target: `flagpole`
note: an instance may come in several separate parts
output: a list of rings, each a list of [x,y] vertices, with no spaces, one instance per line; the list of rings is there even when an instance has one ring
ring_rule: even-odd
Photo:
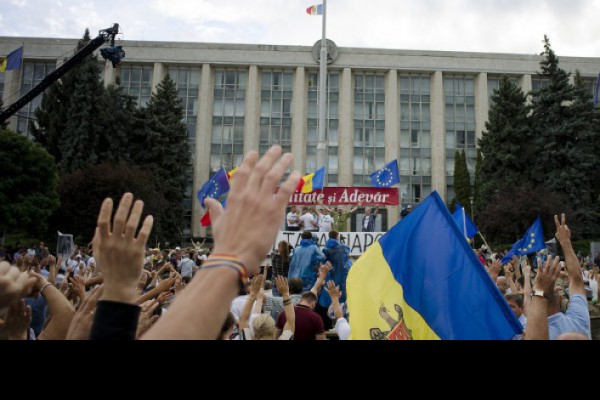
[[[326,113],[327,107],[326,103],[327,95],[327,56],[326,33],[326,5],[327,1],[323,0],[322,9],[322,35],[320,55],[320,68],[319,72],[320,76],[319,109],[319,113],[317,155],[317,169],[319,169],[326,166],[327,154],[326,127]]]
[[[482,239],[487,248],[489,249],[491,253],[493,252],[492,249],[487,243],[484,237],[481,233],[482,232],[478,232],[478,234]]]

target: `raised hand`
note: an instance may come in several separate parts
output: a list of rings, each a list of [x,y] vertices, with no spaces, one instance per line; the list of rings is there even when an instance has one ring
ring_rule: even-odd
[[[553,294],[554,292],[555,283],[558,278],[560,274],[560,268],[559,263],[561,258],[557,256],[552,260],[548,259],[543,266],[539,258],[538,261],[538,268],[536,277],[533,286],[533,290],[542,290],[546,293]]]
[[[28,295],[33,288],[36,282],[36,278],[32,277],[31,278],[27,272],[20,272],[18,268],[12,266],[7,261],[0,262],[0,308],[4,308],[17,299],[22,296]]]
[[[153,314],[156,309],[160,304],[158,300],[149,300],[141,304],[141,310],[138,322],[136,334],[136,338],[140,338],[156,321],[159,317],[159,315],[155,315]]]
[[[570,230],[566,224],[566,217],[564,213],[561,215],[561,219],[560,223],[557,215],[554,216],[554,219],[556,227],[556,231],[555,235],[558,241],[562,244],[563,242],[570,241],[571,235]]]
[[[250,296],[256,298],[258,294],[263,287],[264,281],[264,279],[262,275],[258,275],[252,279],[250,287]]]
[[[71,284],[70,282],[69,287],[76,296],[79,297],[80,301],[84,301],[86,297],[86,294],[84,280],[79,276],[74,276],[72,279]]]
[[[144,262],[145,247],[153,225],[153,216],[147,216],[136,237],[136,233],[144,206],[142,201],[138,200],[133,203],[133,194],[125,193],[113,218],[111,218],[113,207],[113,201],[109,198],[105,199],[100,210],[97,227],[93,240],[93,250],[98,266],[102,271],[104,279],[103,299],[128,303],[134,303],[136,296],[135,290]]]
[[[297,171],[293,171],[282,185],[276,195],[273,195],[282,177],[293,163],[293,156],[289,153],[282,155],[282,150],[280,146],[272,146],[258,162],[258,153],[254,151],[249,152],[236,174],[236,179],[232,181],[227,202],[227,209],[223,210],[222,206],[217,200],[210,198],[204,199],[210,212],[213,225],[215,241],[214,254],[234,254],[247,266],[249,276],[255,274],[276,237],[280,222],[284,218],[285,210],[289,197],[294,191],[301,176]]]
[[[278,275],[275,279],[275,283],[278,290],[282,296],[282,298],[286,298],[289,297],[289,288],[287,279],[280,275]]]
[[[94,314],[98,300],[102,294],[103,289],[103,285],[98,285],[91,290],[90,294],[81,304],[81,305],[74,315],[68,330],[66,338],[68,340],[89,340],[92,326],[94,318]]]
[[[327,286],[325,290],[330,296],[333,302],[337,300],[338,302],[342,295],[342,291],[340,291],[339,287],[335,285],[334,281],[330,280],[327,284]]]

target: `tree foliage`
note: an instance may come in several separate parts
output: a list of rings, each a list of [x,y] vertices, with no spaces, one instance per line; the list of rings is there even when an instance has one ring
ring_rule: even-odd
[[[0,228],[9,232],[18,230],[24,231],[33,236],[42,235],[46,230],[48,219],[59,206],[59,198],[57,192],[58,178],[56,166],[52,157],[41,146],[30,141],[21,135],[5,129],[0,129],[0,170],[2,174],[0,181]]]
[[[456,199],[461,203],[469,215],[471,215],[471,203],[472,189],[470,175],[467,165],[466,156],[464,151],[459,152],[458,149],[455,153],[454,180],[454,187]]]
[[[135,198],[144,200],[144,214],[160,215],[166,204],[160,188],[161,183],[152,171],[138,167],[131,167],[124,163],[104,162],[98,165],[92,165],[62,177],[59,187],[59,192],[61,200],[61,207],[58,213],[57,228],[64,232],[72,233],[80,243],[88,243],[93,236],[98,214],[102,201],[107,197],[111,197],[116,205],[125,192],[132,192]]]

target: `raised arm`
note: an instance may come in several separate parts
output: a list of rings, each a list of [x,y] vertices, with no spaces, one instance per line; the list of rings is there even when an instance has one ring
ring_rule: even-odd
[[[317,279],[314,284],[310,291],[315,294],[318,298],[322,288],[323,288],[326,279],[329,272],[332,268],[332,264],[328,261],[324,264],[320,265]]]
[[[251,283],[250,288],[250,293],[248,296],[241,313],[239,323],[239,330],[240,332],[244,329],[249,327],[249,321],[251,314],[252,309],[254,304],[257,299],[258,294],[264,282],[262,274],[254,277]]]
[[[528,309],[531,301],[531,267],[528,262],[526,257],[520,262],[523,268],[524,280],[524,294],[523,292],[524,300],[524,308],[523,312],[527,318]]]
[[[282,155],[281,146],[272,146],[259,162],[257,151],[252,151],[247,154],[236,175],[236,179],[232,181],[225,211],[217,200],[206,198],[206,203],[210,211],[215,241],[214,251],[203,267],[181,295],[176,297],[167,314],[163,317],[144,335],[143,339],[213,339],[217,337],[229,311],[231,302],[239,291],[242,280],[248,275],[255,274],[274,242],[290,196],[294,192],[301,175],[296,171],[292,172],[275,196],[272,196],[282,177],[293,163],[293,156],[289,154]],[[198,303],[204,306],[198,308]]]
[[[47,282],[46,278],[39,274],[30,272],[31,275],[36,278],[36,290],[40,290],[40,295],[44,296],[48,306],[48,310],[52,317],[50,321],[40,334],[38,340],[64,340],[66,337],[75,312],[74,308],[66,297],[51,283]]]
[[[275,283],[279,291],[282,295],[285,316],[286,318],[286,322],[283,328],[284,331],[291,331],[293,335],[295,328],[295,315],[294,306],[291,299],[289,295],[289,288],[288,284],[287,279],[280,275],[276,277]]]
[[[554,216],[556,231],[555,235],[563,250],[565,258],[566,266],[569,276],[569,295],[580,294],[585,298],[586,294],[585,287],[579,262],[571,244],[571,234],[570,230],[566,224],[566,218],[563,212],[560,223],[557,215]]]
[[[555,295],[554,288],[557,277],[558,278],[560,271],[559,263],[560,259],[558,256],[552,262],[548,259],[544,267],[538,262],[538,270],[534,284],[534,292],[542,291],[547,297],[535,294],[532,298],[527,317],[526,340],[549,340],[548,319],[548,301],[554,301],[547,298]]]

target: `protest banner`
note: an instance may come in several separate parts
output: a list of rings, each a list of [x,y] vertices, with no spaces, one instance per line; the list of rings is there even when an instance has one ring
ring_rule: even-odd
[[[384,232],[340,232],[340,241],[350,247],[350,256],[360,256],[370,246],[386,233]],[[282,239],[288,242],[294,247],[299,246],[302,232],[288,231],[279,231],[275,242],[273,245],[273,251],[277,250],[277,245]],[[327,232],[313,232],[313,238],[315,235],[318,239],[318,244],[322,249],[329,237]]]

